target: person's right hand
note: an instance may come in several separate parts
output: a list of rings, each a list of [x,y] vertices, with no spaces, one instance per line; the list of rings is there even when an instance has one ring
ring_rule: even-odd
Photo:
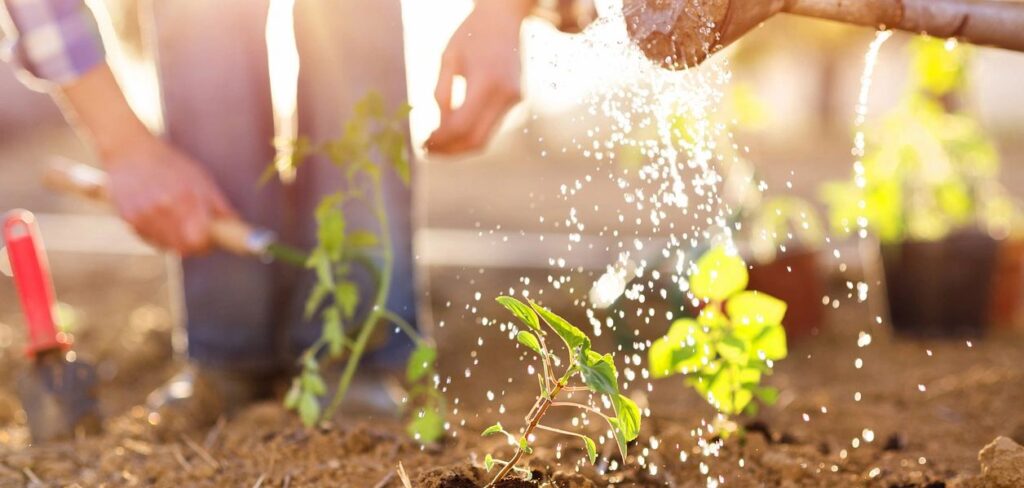
[[[214,218],[230,218],[235,216],[235,212],[207,172],[196,162],[175,149],[158,137],[147,134],[122,151],[104,157],[104,165],[108,171],[110,195],[119,213],[144,240],[158,247],[185,255],[201,254],[211,247],[210,225]]]

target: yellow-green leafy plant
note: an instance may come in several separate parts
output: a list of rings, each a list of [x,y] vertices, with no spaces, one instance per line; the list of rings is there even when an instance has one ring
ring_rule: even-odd
[[[393,171],[408,186],[410,174],[405,126],[410,108],[405,104],[389,114],[379,94],[371,93],[358,103],[339,138],[316,145],[304,137],[293,141],[281,153],[285,159],[275,162],[275,169],[298,170],[307,158],[316,154],[324,155],[338,168],[345,179],[344,189],[323,199],[316,210],[317,244],[309,255],[305,265],[316,275],[316,282],[306,303],[305,315],[322,321],[321,336],[301,356],[302,371],[294,380],[285,398],[286,407],[297,411],[303,423],[311,427],[321,419],[332,417],[343,401],[353,378],[379,325],[387,322],[407,333],[417,346],[408,361],[409,403],[413,409],[408,427],[409,433],[422,442],[436,441],[443,433],[444,397],[436,390],[434,370],[436,348],[400,316],[385,307],[391,286],[394,257],[388,217],[381,189],[384,171]],[[320,372],[323,361],[343,362],[340,379],[325,410],[320,401],[329,391]],[[352,226],[343,209],[363,205],[375,219],[367,226]],[[371,275],[375,285],[371,296],[362,296],[354,275],[360,272]]]
[[[689,278],[689,291],[702,307],[697,317],[678,320],[671,325],[667,335],[653,342],[648,352],[648,370],[654,379],[683,374],[689,384],[723,414],[732,415],[757,412],[755,398],[766,404],[775,403],[778,393],[776,389],[761,385],[762,377],[771,373],[774,362],[787,357],[787,342],[782,323],[786,310],[786,303],[761,292],[746,290],[748,279],[747,265],[742,259],[721,245],[712,249],[697,260]]]
[[[993,142],[975,120],[957,107],[963,105],[959,99],[965,85],[970,53],[970,47],[952,47],[944,41],[921,37],[912,42],[912,80],[909,91],[900,103],[876,122],[869,123],[865,128],[865,152],[861,162],[863,170],[850,181],[825,185],[822,194],[829,207],[831,227],[842,235],[868,229],[886,244],[906,240],[939,240],[955,230],[974,226],[1006,232],[1020,220],[1016,205],[998,183],[999,157]]]
[[[596,442],[584,433],[549,426],[540,423],[551,408],[571,408],[600,417],[606,422],[625,463],[628,442],[639,437],[641,414],[637,405],[620,391],[614,362],[611,354],[601,354],[591,349],[591,340],[584,332],[556,314],[532,301],[528,305],[512,297],[498,297],[498,302],[512,313],[525,327],[516,332],[517,341],[535,353],[542,370],[538,375],[539,393],[535,402],[525,418],[525,425],[515,434],[506,431],[499,422],[483,431],[483,435],[505,435],[517,449],[512,458],[506,461],[497,459],[489,454],[485,457],[485,468],[489,471],[500,465],[499,471],[487,486],[494,486],[515,471],[530,477],[530,471],[516,466],[525,457],[533,452],[532,439],[538,431],[577,438],[583,445],[592,464],[598,458]],[[590,405],[562,398],[564,393],[583,392],[591,395]],[[557,353],[547,346],[548,333],[552,333],[564,343],[564,352]],[[606,398],[613,412],[607,413],[595,403],[595,396]],[[560,375],[556,368],[563,368]]]

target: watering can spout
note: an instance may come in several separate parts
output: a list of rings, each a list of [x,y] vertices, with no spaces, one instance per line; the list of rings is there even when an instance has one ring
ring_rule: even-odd
[[[785,13],[881,29],[895,29],[1020,51],[1024,51],[1024,2],[1012,0],[666,0],[625,0],[623,5],[628,32],[648,58],[669,69],[684,69],[696,65],[777,14]]]

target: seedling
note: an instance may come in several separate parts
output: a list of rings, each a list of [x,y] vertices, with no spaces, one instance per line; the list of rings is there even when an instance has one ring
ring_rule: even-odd
[[[779,395],[775,388],[760,386],[763,375],[770,374],[774,362],[787,357],[787,345],[785,332],[781,324],[786,311],[786,303],[763,293],[745,290],[748,281],[747,264],[739,257],[720,246],[712,249],[696,262],[689,279],[689,291],[703,307],[695,319],[682,319],[673,323],[666,336],[655,341],[648,352],[648,368],[654,379],[680,374],[688,376],[686,381],[723,414],[756,413],[755,397],[765,404],[773,404]]]
[[[422,442],[431,442],[443,435],[443,398],[433,385],[436,348],[399,315],[386,309],[385,304],[390,291],[394,258],[388,218],[381,190],[383,170],[390,169],[408,186],[410,174],[405,128],[409,107],[405,104],[389,115],[379,95],[371,93],[357,104],[339,139],[314,146],[306,137],[290,143],[283,159],[275,161],[275,169],[295,171],[310,155],[323,154],[341,170],[345,180],[345,190],[323,198],[316,211],[318,241],[305,265],[315,272],[317,281],[307,301],[305,311],[307,318],[319,318],[323,324],[320,338],[301,355],[302,372],[294,380],[285,400],[286,407],[297,411],[304,424],[311,427],[324,417],[331,418],[341,404],[378,325],[386,321],[408,334],[417,345],[409,360],[407,374],[411,404],[416,410],[408,427],[409,433]],[[323,360],[345,361],[335,393],[324,411],[319,400],[329,392],[319,370]],[[375,219],[368,227],[354,228],[347,221],[343,208],[352,205],[365,205]],[[360,270],[370,274],[377,286],[368,307],[359,307],[363,299],[353,275]],[[386,162],[386,166],[377,166],[375,157]]]
[[[505,430],[499,422],[483,431],[484,436],[502,434],[517,448],[512,458],[506,462],[487,455],[484,462],[487,471],[496,466],[502,466],[487,487],[493,486],[514,471],[523,472],[529,478],[529,471],[516,466],[524,456],[534,452],[531,443],[537,430],[578,438],[583,443],[591,464],[597,461],[597,443],[585,434],[548,426],[540,423],[550,408],[574,408],[603,418],[607,423],[624,462],[626,458],[627,444],[639,435],[641,416],[636,404],[620,392],[617,380],[617,372],[610,354],[601,354],[592,350],[590,338],[578,328],[559,316],[532,301],[528,305],[512,297],[503,296],[496,300],[511,312],[526,327],[516,333],[516,340],[537,355],[543,372],[538,374],[539,396],[525,418],[526,425],[515,435]],[[564,401],[559,396],[566,392],[583,392],[606,397],[615,414],[610,415],[593,405]],[[564,342],[565,353],[556,355],[547,345],[548,331],[541,327],[542,323]],[[566,368],[560,376],[555,373],[558,367]]]

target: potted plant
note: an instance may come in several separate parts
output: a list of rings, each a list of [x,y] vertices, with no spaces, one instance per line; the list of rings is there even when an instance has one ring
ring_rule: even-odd
[[[1017,206],[997,182],[999,159],[996,149],[979,124],[960,109],[959,94],[963,89],[969,53],[964,47],[951,48],[941,41],[919,38],[912,43],[914,77],[909,91],[901,102],[877,122],[866,127],[865,151],[851,181],[825,185],[823,195],[829,206],[831,226],[839,233],[866,236],[869,230],[881,242],[881,252],[892,324],[898,333],[915,336],[944,337],[978,336],[992,320],[992,296],[1004,297],[994,286],[1016,285],[1020,278],[1019,246],[1006,245],[1020,218]],[[1015,314],[1006,308],[1016,308],[1016,297],[1000,302],[1002,316]]]
[[[825,295],[825,283],[819,268],[819,257],[825,237],[824,226],[815,208],[805,200],[790,196],[768,198],[750,210],[743,218],[742,233],[745,254],[749,263],[749,289],[759,291],[778,298],[789,304],[785,328],[788,338],[795,339],[815,334],[822,328],[824,320],[824,308],[820,298]]]

